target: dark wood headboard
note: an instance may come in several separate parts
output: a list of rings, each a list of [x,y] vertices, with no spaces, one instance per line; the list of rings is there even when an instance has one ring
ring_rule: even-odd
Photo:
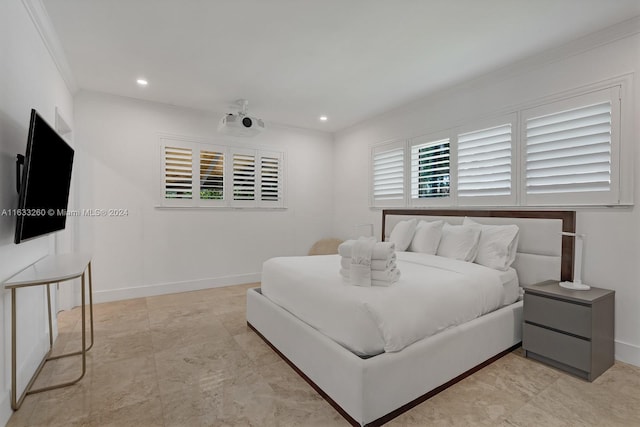
[[[562,220],[562,232],[575,232],[576,220],[576,215],[575,211],[533,210],[478,210],[456,209],[386,209],[382,211],[382,240],[384,240],[386,219],[387,215],[435,216],[474,217],[520,218],[553,219]],[[569,281],[573,280],[573,270],[574,238],[567,236],[562,236],[562,243],[561,266],[561,280],[565,281]]]

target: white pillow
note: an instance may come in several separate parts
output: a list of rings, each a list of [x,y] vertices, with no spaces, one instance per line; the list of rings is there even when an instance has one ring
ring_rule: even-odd
[[[437,251],[437,255],[469,262],[473,262],[477,254],[478,246],[481,230],[481,226],[457,225],[452,225],[445,223],[442,230],[442,236]]]
[[[393,229],[391,233],[388,241],[395,243],[396,251],[406,251],[410,244],[413,238],[416,227],[416,219],[414,218],[412,219],[398,222]]]
[[[506,271],[515,260],[518,245],[519,233],[519,229],[517,225],[489,225],[479,224],[469,218],[465,217],[463,224],[481,226],[481,233],[478,246],[478,254],[474,262],[497,270]]]
[[[421,220],[418,224],[409,249],[410,251],[435,255],[441,238],[444,223],[442,220],[429,222]]]

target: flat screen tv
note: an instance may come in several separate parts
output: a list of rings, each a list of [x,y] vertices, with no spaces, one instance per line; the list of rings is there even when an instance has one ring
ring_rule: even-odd
[[[16,221],[15,244],[20,243],[26,240],[64,229],[66,224],[66,217],[71,179],[74,151],[40,115],[33,109],[31,113],[26,153],[24,158],[18,154],[18,160],[25,160],[19,184],[19,201],[16,213]],[[21,174],[17,172],[18,179]]]

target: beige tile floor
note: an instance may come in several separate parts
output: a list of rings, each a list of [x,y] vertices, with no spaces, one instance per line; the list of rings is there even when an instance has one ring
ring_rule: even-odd
[[[23,407],[10,419],[9,426],[249,426],[347,426],[347,422],[245,325],[245,293],[253,284],[95,305],[95,347],[89,352],[87,376],[78,385],[26,397]],[[517,350],[390,422],[389,426],[640,426],[640,368],[618,363],[591,384],[522,357],[522,352]],[[79,309],[59,314],[60,333],[55,345],[56,352],[79,349]],[[69,359],[49,363],[38,380],[39,384],[73,378],[78,360]]]

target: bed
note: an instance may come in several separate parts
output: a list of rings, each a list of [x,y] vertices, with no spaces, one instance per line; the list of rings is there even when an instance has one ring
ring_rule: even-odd
[[[316,293],[314,303],[305,308],[304,293],[296,294],[296,279],[301,287],[328,279],[323,276],[327,266],[340,263],[335,256],[322,256],[312,260],[304,258],[284,258],[265,263],[263,285],[271,297],[265,296],[260,288],[250,289],[247,295],[247,323],[254,330],[353,425],[381,425],[445,388],[509,352],[521,343],[522,305],[521,300],[487,304],[482,314],[455,326],[445,327],[423,338],[416,336],[398,346],[389,346],[386,331],[355,320],[348,322],[349,311],[354,310],[353,319],[363,319],[367,316],[356,316],[357,305],[340,307]],[[520,228],[517,252],[513,267],[520,285],[527,285],[550,279],[570,280],[572,276],[572,240],[561,235],[562,231],[575,232],[575,212],[569,211],[436,210],[383,210],[382,215],[382,240],[387,240],[394,226],[401,221],[416,218],[432,221],[442,219],[451,224],[461,224],[466,216],[479,223],[491,225],[514,224]],[[398,262],[409,276],[415,275],[413,264],[423,262],[422,256],[417,262],[415,255],[398,253]],[[340,328],[330,327],[332,317],[338,325],[348,323],[356,329],[344,331],[345,336],[335,335]],[[325,324],[318,325],[312,315],[321,315],[323,310],[336,316],[326,316]],[[513,282],[506,273],[495,279],[504,287]]]

